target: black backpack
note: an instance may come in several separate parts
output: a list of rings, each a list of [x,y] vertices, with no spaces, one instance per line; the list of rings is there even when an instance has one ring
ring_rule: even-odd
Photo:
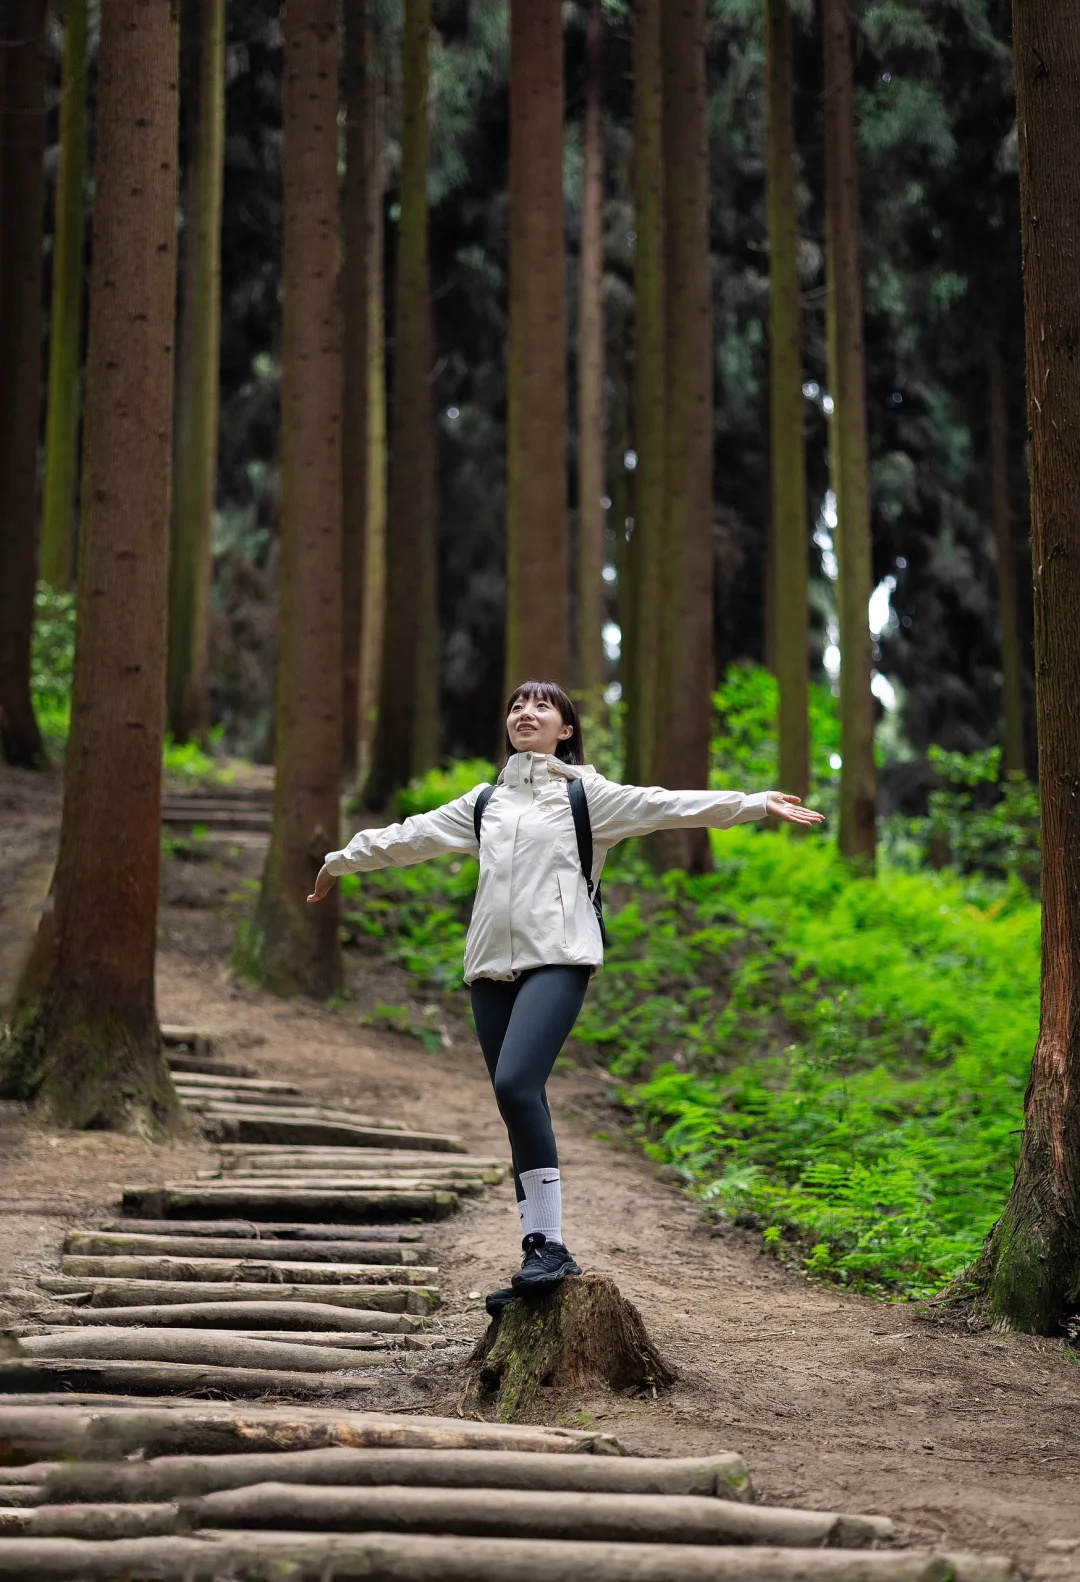
[[[602,943],[606,949],[606,931],[603,914],[602,883],[594,886],[592,878],[593,846],[591,823],[586,793],[582,780],[573,778],[568,781],[569,798],[575,829],[579,860],[590,898],[599,926]],[[484,811],[495,789],[491,784],[481,790],[474,805],[474,826],[478,847],[481,839],[481,824]]]

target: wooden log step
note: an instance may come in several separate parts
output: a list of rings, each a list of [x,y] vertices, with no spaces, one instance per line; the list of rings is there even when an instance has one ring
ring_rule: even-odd
[[[273,1093],[248,1093],[232,1090],[208,1092],[180,1087],[179,1091],[187,1108],[193,1113],[212,1117],[236,1114],[337,1122],[394,1131],[405,1129],[402,1123],[341,1106],[328,1106],[313,1099]]]
[[[224,1301],[252,1301],[266,1297],[268,1285],[260,1282],[155,1281],[114,1278],[79,1279],[69,1276],[41,1276],[38,1284],[45,1290],[60,1296],[90,1290],[90,1305],[99,1309],[134,1305],[200,1302]],[[394,1285],[300,1284],[273,1284],[274,1302],[300,1301],[375,1311],[424,1314],[439,1303],[435,1288]]]
[[[0,1538],[18,1537],[26,1531],[30,1515],[29,1509],[18,1507],[2,1507],[0,1511]]]
[[[247,1329],[214,1327],[203,1332],[235,1340],[258,1340],[291,1344],[376,1352],[440,1349],[452,1343],[447,1336],[436,1335],[379,1333],[371,1331],[345,1332],[336,1331],[318,1332],[292,1330]],[[20,1340],[51,1336],[93,1335],[98,1328],[110,1335],[123,1326],[105,1325],[90,1326],[39,1323],[14,1326],[7,1332]],[[150,1324],[145,1326],[134,1325],[128,1326],[134,1334],[142,1334],[144,1330],[165,1329],[174,1336],[189,1333],[198,1327],[163,1326]],[[88,1354],[84,1349],[77,1354]]]
[[[348,1286],[432,1286],[439,1272],[435,1266],[404,1267],[399,1265],[309,1262],[260,1258],[184,1258],[168,1256],[61,1256],[60,1271],[83,1285],[100,1278],[148,1281],[246,1282],[268,1284],[285,1283]]]
[[[312,1534],[209,1531],[188,1537],[152,1537],[96,1542],[71,1538],[13,1537],[0,1546],[0,1574],[36,1579],[151,1577],[163,1582],[251,1582],[281,1570],[294,1582],[363,1578],[367,1582],[541,1582],[629,1582],[944,1582],[1012,1582],[1016,1572],[1007,1557],[920,1549],[878,1552],[613,1543],[458,1538],[405,1534]]]
[[[383,1365],[391,1357],[388,1351],[368,1353],[354,1349],[302,1345],[281,1339],[263,1340],[226,1332],[168,1328],[99,1327],[94,1329],[82,1328],[60,1334],[20,1338],[19,1351],[31,1359],[80,1359],[182,1363],[318,1372],[329,1372]]]
[[[189,1073],[181,1075],[174,1085],[178,1088],[197,1090],[211,1094],[222,1092],[241,1092],[257,1094],[302,1095],[303,1090],[295,1084],[284,1080],[254,1077],[241,1078],[235,1075],[223,1075],[204,1073]]]
[[[181,1053],[168,1049],[166,1058],[170,1071],[174,1073],[217,1075],[226,1078],[247,1078],[256,1076],[255,1069],[247,1065],[220,1060],[206,1055]]]
[[[28,1511],[22,1531],[28,1536],[67,1537],[97,1542],[109,1542],[120,1539],[135,1539],[176,1533],[180,1522],[180,1511],[176,1503],[138,1504],[87,1504],[80,1505],[59,1505],[39,1506],[35,1512]]]
[[[391,1485],[371,1488],[309,1486],[275,1481],[244,1488],[215,1492],[183,1503],[182,1509],[189,1528],[280,1528],[292,1531],[363,1531],[447,1533],[462,1536],[524,1538],[678,1544],[758,1544],[810,1548],[868,1548],[892,1535],[894,1525],[885,1518],[768,1507],[699,1496],[498,1489],[418,1488]]]
[[[501,1173],[491,1171],[485,1175],[461,1175],[450,1171],[408,1175],[359,1169],[343,1170],[322,1175],[312,1171],[300,1171],[277,1174],[219,1175],[215,1172],[197,1172],[196,1183],[211,1187],[220,1185],[226,1191],[248,1187],[285,1190],[294,1186],[302,1189],[333,1190],[340,1188],[355,1190],[388,1191],[447,1190],[474,1197],[501,1180]],[[165,1186],[186,1186],[194,1183],[174,1182]]]
[[[195,1055],[206,1056],[211,1053],[213,1046],[212,1035],[190,1024],[176,1024],[163,1022],[160,1026],[163,1043],[167,1050],[178,1049]]]
[[[86,1358],[38,1359],[0,1363],[0,1393],[38,1388],[49,1391],[63,1385],[66,1389],[157,1396],[168,1394],[191,1396],[206,1392],[236,1400],[272,1396],[317,1399],[343,1391],[371,1389],[372,1381],[357,1371],[325,1373],[309,1369],[305,1371],[173,1362],[110,1361]]]
[[[270,832],[272,816],[268,810],[259,807],[227,809],[192,809],[174,806],[163,808],[162,823],[177,828],[186,828],[205,825],[209,833],[259,831]]]
[[[144,1457],[295,1451],[341,1446],[386,1449],[471,1449],[616,1455],[622,1450],[614,1436],[592,1431],[486,1423],[462,1419],[355,1412],[347,1410],[249,1406],[243,1409],[214,1404],[125,1407],[97,1399],[83,1409],[35,1402],[24,1405],[0,1405],[0,1465],[14,1465],[27,1460],[114,1460],[140,1451]]]
[[[227,1145],[220,1148],[221,1170],[239,1170],[249,1173],[273,1172],[282,1169],[324,1169],[329,1166],[350,1168],[360,1162],[367,1166],[390,1167],[396,1170],[443,1168],[484,1171],[494,1169],[506,1172],[511,1168],[511,1161],[503,1157],[456,1153],[449,1158],[418,1150],[369,1148],[360,1157],[352,1148],[285,1148],[274,1145]]]
[[[228,1330],[255,1324],[268,1330],[290,1331],[295,1328],[332,1333],[349,1331],[361,1336],[418,1334],[427,1321],[420,1315],[348,1308],[326,1304],[319,1293],[306,1292],[307,1299],[281,1299],[275,1292],[275,1300],[229,1300],[230,1292],[220,1291],[220,1301],[202,1287],[194,1287],[202,1301],[177,1299],[159,1305],[105,1306],[72,1309],[66,1319],[74,1327],[113,1325],[184,1328],[209,1327]]]
[[[242,1240],[232,1237],[132,1234],[78,1231],[68,1234],[63,1251],[69,1255],[102,1257],[122,1254],[152,1256],[160,1255],[187,1258],[225,1258],[262,1259],[282,1257],[309,1263],[358,1263],[366,1265],[417,1266],[430,1261],[430,1250],[422,1244],[350,1240],[312,1240],[275,1243],[265,1238]]]
[[[42,1487],[38,1484],[14,1484],[0,1483],[0,1508],[7,1510],[36,1506],[42,1502]]]
[[[377,1219],[444,1219],[458,1207],[458,1194],[447,1190],[412,1191],[398,1188],[377,1191],[347,1188],[328,1190],[300,1185],[285,1187],[208,1185],[185,1187],[134,1186],[123,1189],[123,1209],[141,1217],[199,1218],[220,1211],[223,1215],[272,1220],[319,1219],[363,1223]]]
[[[225,1454],[218,1456],[165,1456],[143,1461],[59,1463],[49,1475],[44,1492],[49,1502],[96,1501],[164,1501],[246,1487],[269,1479],[281,1483],[370,1488],[388,1485],[411,1488],[529,1490],[620,1495],[624,1497],[685,1495],[729,1500],[750,1498],[749,1480],[742,1458],[731,1453],[702,1458],[667,1459],[479,1449],[372,1449],[335,1447],[288,1453]]]
[[[365,1126],[354,1122],[309,1119],[293,1120],[269,1110],[256,1113],[252,1107],[234,1106],[231,1113],[203,1117],[202,1129],[206,1135],[220,1142],[256,1144],[283,1144],[308,1146],[399,1147],[434,1152],[463,1153],[468,1151],[459,1137]]]
[[[196,1238],[206,1236],[275,1241],[332,1240],[395,1243],[421,1243],[425,1233],[422,1227],[402,1225],[337,1225],[321,1223],[259,1222],[246,1219],[230,1220],[150,1219],[142,1220],[126,1218],[96,1221],[91,1228],[94,1232],[180,1236]]]

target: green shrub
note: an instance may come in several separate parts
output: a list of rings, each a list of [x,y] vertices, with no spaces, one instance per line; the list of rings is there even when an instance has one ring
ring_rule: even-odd
[[[910,819],[896,818],[887,822],[884,838],[895,861],[955,868],[963,874],[981,873],[1000,878],[1017,877],[1032,891],[1038,889],[1040,860],[1040,811],[1038,789],[1022,774],[1001,775],[999,747],[966,756],[931,746],[927,754],[938,778],[938,786],[928,794],[928,815]]]
[[[73,594],[57,592],[46,583],[38,583],[35,594],[35,620],[31,656],[31,693],[39,729],[52,752],[62,751],[70,726],[71,686],[74,654],[75,600]]]

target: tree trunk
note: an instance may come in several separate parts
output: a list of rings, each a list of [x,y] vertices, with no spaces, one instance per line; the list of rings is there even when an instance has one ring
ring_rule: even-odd
[[[579,278],[578,347],[578,649],[577,684],[591,716],[600,716],[606,669],[602,632],[606,618],[606,599],[603,572],[606,556],[606,512],[603,504],[606,455],[604,404],[603,205],[604,195],[603,72],[603,19],[600,0],[590,0],[586,23],[586,98],[584,115]]]
[[[620,603],[624,633],[629,629],[631,662],[625,691],[626,777],[631,783],[650,783],[654,777],[664,518],[664,463],[666,434],[663,79],[660,0],[637,0],[634,21],[634,54],[635,350],[634,424],[635,449],[633,531],[629,549],[629,597]]]
[[[372,266],[369,284],[370,296],[371,353],[369,361],[369,429],[368,522],[361,643],[358,775],[365,778],[373,758],[381,680],[382,656],[385,628],[387,495],[387,407],[385,365],[383,161],[382,152],[384,89],[381,81],[373,87],[369,112],[372,118],[376,175],[370,194]]]
[[[342,361],[337,274],[339,235],[337,156],[337,8],[334,0],[291,0],[285,20],[284,150],[284,301],[282,371],[282,543],[279,576],[279,644],[274,821],[256,918],[255,968],[265,985],[278,993],[331,997],[342,981],[336,888],[317,908],[305,903],[326,851],[338,845],[341,736],[341,449]]]
[[[1018,119],[1031,465],[1031,512],[1035,610],[1035,656],[1042,835],[1042,902],[1043,934],[1041,1020],[1026,1098],[1023,1140],[1010,1199],[988,1240],[979,1274],[993,1319],[1016,1329],[1056,1335],[1074,1311],[1080,1264],[1080,876],[1080,716],[1075,705],[1080,692],[1080,455],[1080,369],[1074,352],[1080,336],[1080,304],[1075,281],[1075,239],[1080,229],[1080,193],[1074,177],[1080,161],[1080,120],[1075,112],[1080,85],[1080,12],[1034,0],[1013,0],[1014,50]]]
[[[87,364],[83,505],[80,541],[73,699],[61,837],[50,911],[43,917],[20,990],[16,1018],[5,1049],[4,1091],[44,1099],[60,1122],[73,1127],[147,1127],[178,1116],[155,1013],[154,982],[160,850],[161,759],[165,706],[167,580],[176,262],[178,25],[173,7],[117,0],[103,8],[100,51],[95,223]]]
[[[195,0],[190,17],[192,102],[184,208],[184,252],[180,283],[176,405],[174,424],[174,486],[171,549],[167,724],[177,741],[205,738],[209,727],[209,623],[212,569],[212,537],[217,468],[221,294],[220,234],[224,164],[225,83],[225,0]]]
[[[565,232],[563,193],[563,37],[561,0],[510,0],[510,214],[505,693],[528,678],[549,679],[567,685],[570,677],[569,574],[566,474],[567,387],[566,372]]]
[[[767,105],[767,182],[770,264],[771,531],[769,537],[769,629],[772,664],[779,684],[778,785],[804,799],[809,791],[808,656],[808,544],[802,382],[802,317],[797,252],[797,218],[792,33],[789,0],[765,0]]]
[[[59,591],[67,591],[72,584],[78,474],[78,440],[82,389],[80,380],[84,278],[85,189],[86,157],[87,0],[67,0],[60,116],[60,142],[55,206],[49,372],[40,561],[40,577]]]
[[[0,51],[6,59],[0,106],[0,180],[4,221],[0,234],[0,490],[0,754],[7,763],[28,768],[42,767],[46,759],[31,700],[30,669],[36,571],[36,519],[37,459],[41,402],[42,302],[42,247],[44,212],[45,65],[45,0],[9,0],[0,11]]]
[[[636,630],[634,618],[634,577],[630,542],[627,537],[627,520],[633,516],[633,494],[625,458],[631,447],[630,414],[630,394],[627,369],[627,335],[628,315],[624,307],[619,307],[608,316],[611,327],[608,361],[611,393],[609,402],[608,465],[611,504],[610,517],[613,534],[612,556],[615,573],[615,598],[616,616],[621,632],[618,678],[623,706],[621,712],[624,766],[628,755],[629,700],[635,696],[636,650]]]
[[[371,141],[375,123],[368,107],[374,85],[372,0],[359,0],[344,9],[344,81],[346,165],[342,188],[342,223],[344,263],[342,278],[344,373],[342,620],[343,683],[342,754],[344,775],[355,776],[358,766],[361,696],[361,657],[364,628],[364,593],[367,575],[370,492],[370,372],[372,328],[370,275],[373,267],[373,207],[370,190],[377,168]]]
[[[658,670],[665,683],[654,714],[655,768],[663,772],[664,783],[679,788],[703,788],[708,782],[713,666],[714,557],[713,548],[713,367],[704,0],[677,0],[664,6],[662,21],[664,167],[666,182],[666,395],[664,480],[663,592]],[[703,872],[712,864],[707,830],[666,831],[651,842],[654,857],[661,865]]]
[[[386,599],[379,710],[372,767],[363,793],[367,808],[383,810],[393,792],[408,782],[418,768],[417,748],[431,721],[421,719],[421,697],[430,711],[430,678],[421,679],[421,656],[430,633],[423,628],[435,621],[433,414],[431,404],[431,356],[427,181],[429,158],[428,64],[431,0],[407,0],[402,45],[403,94],[400,205],[396,264],[391,469],[386,541]]]
[[[835,405],[829,433],[833,484],[837,502],[838,618],[842,661],[840,695],[842,769],[840,781],[839,847],[843,856],[872,871],[876,854],[876,772],[874,758],[875,705],[871,690],[872,642],[867,614],[872,582],[863,298],[860,251],[859,189],[856,156],[849,0],[823,0],[826,179],[826,236],[830,390]]]
[[[1003,716],[1004,722],[1002,768],[1004,773],[1025,773],[1027,765],[1023,711],[1021,642],[1018,613],[1019,602],[1010,499],[1008,423],[1004,364],[999,342],[994,336],[987,348],[987,406],[990,472],[997,569],[1003,686]]]

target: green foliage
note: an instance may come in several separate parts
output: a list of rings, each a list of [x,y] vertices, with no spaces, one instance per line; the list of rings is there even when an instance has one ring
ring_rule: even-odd
[[[998,747],[967,755],[931,746],[927,754],[940,782],[929,794],[926,817],[888,821],[887,838],[898,862],[918,861],[940,867],[953,867],[963,874],[980,873],[1001,878],[1017,878],[1034,892],[1040,884],[1040,810],[1038,790],[1024,775],[1011,774],[1002,780],[1000,772],[1001,751]]]
[[[398,793],[397,804],[399,814],[402,818],[432,810],[463,795],[478,784],[494,782],[498,772],[490,762],[482,759],[453,761],[445,768],[433,770],[412,782]]]
[[[373,1012],[364,1018],[365,1024],[378,1028],[382,1028],[406,1034],[417,1039],[429,1054],[436,1054],[450,1045],[449,1035],[440,1019],[439,1007],[435,1004],[426,1005],[419,1016],[412,1006],[394,1006],[378,1003]]]
[[[75,600],[73,594],[57,591],[44,582],[38,582],[35,594],[35,620],[31,660],[31,690],[35,713],[43,737],[51,751],[62,750],[69,731],[75,630]]]

